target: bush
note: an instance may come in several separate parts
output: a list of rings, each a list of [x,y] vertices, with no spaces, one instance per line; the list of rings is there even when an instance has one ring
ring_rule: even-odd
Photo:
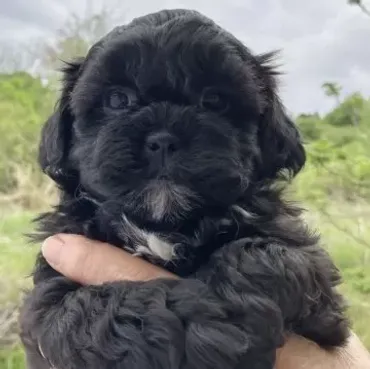
[[[344,102],[337,107],[331,112],[327,115],[326,120],[328,123],[334,126],[347,126],[352,125],[356,126],[360,124],[361,117],[361,113],[366,102],[366,100],[358,93],[356,93],[346,98]]]
[[[54,102],[54,93],[48,87],[43,85],[40,79],[31,76],[23,71],[8,75],[0,73],[0,193],[10,195],[9,200],[19,202],[25,205],[31,205],[30,196],[35,194],[34,188],[39,192],[41,188],[44,193],[41,197],[45,198],[45,187],[50,185],[40,171],[36,164],[37,149],[41,127],[47,116],[51,112]],[[0,201],[7,200],[8,196],[3,196]]]
[[[36,151],[40,129],[45,118],[52,108],[52,94],[47,87],[43,86],[40,79],[35,78],[24,72],[20,72],[10,75],[0,75],[0,138],[1,142],[0,159],[0,191],[6,191],[16,185],[13,173],[14,168],[14,164],[19,165],[29,164],[33,166],[35,162]]]
[[[311,202],[322,204],[336,196],[352,201],[356,198],[370,199],[370,101],[364,99],[358,94],[351,95],[339,106],[324,117],[317,115],[301,115],[296,119],[305,140],[308,157],[306,167],[295,184],[297,190],[303,198]],[[358,120],[355,126],[348,121],[349,111],[356,106]],[[341,118],[343,123],[338,124]],[[343,124],[345,119],[347,123]]]

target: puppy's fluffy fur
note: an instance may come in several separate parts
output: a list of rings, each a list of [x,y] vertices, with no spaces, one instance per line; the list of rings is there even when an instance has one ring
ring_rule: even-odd
[[[341,297],[334,291],[340,276],[325,251],[318,246],[318,238],[308,230],[300,217],[300,210],[282,198],[284,183],[299,172],[305,163],[305,153],[297,130],[286,114],[277,94],[274,69],[271,65],[272,53],[255,56],[234,37],[197,12],[185,10],[170,10],[148,15],[115,29],[93,47],[84,59],[68,64],[64,71],[64,86],[58,108],[44,126],[40,148],[40,166],[61,188],[61,200],[55,211],[40,216],[38,241],[58,232],[76,233],[111,243],[157,263],[180,275],[182,280],[156,280],[149,282],[119,282],[96,286],[81,286],[60,275],[39,255],[34,274],[34,288],[26,299],[21,318],[22,338],[27,350],[29,368],[87,369],[184,369],[273,368],[276,348],[284,342],[285,332],[295,332],[329,348],[343,344],[348,334],[348,326]]]

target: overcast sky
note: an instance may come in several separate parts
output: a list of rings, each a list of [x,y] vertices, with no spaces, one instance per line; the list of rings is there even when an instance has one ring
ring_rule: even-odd
[[[93,5],[94,12],[101,9],[102,4],[122,4],[118,11],[122,13],[122,24],[136,16],[164,8],[193,8],[212,18],[225,28],[233,33],[254,51],[261,52],[273,49],[282,49],[281,61],[285,74],[281,79],[281,90],[283,99],[288,109],[294,113],[318,111],[325,112],[333,106],[333,102],[323,95],[320,85],[326,81],[335,81],[344,86],[343,94],[359,91],[370,97],[370,18],[365,15],[356,7],[348,6],[346,0],[186,0],[135,0],[131,1],[101,0],[0,0],[0,44],[5,41],[29,43],[39,38],[53,38],[56,30],[62,26],[72,12],[81,15],[86,14],[86,4]],[[370,0],[364,0],[365,4],[370,4]]]

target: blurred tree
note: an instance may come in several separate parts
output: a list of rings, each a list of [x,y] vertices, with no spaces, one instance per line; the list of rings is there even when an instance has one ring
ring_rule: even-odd
[[[30,49],[28,49],[27,45],[1,42],[0,47],[1,51],[0,56],[0,73],[2,74],[11,73],[19,71],[31,70],[35,62]]]
[[[87,2],[87,7],[85,13],[81,15],[72,14],[66,23],[59,30],[53,40],[47,43],[43,43],[37,52],[38,56],[41,56],[39,69],[39,73],[43,75],[53,84],[55,77],[55,71],[60,69],[63,63],[72,59],[85,56],[92,44],[98,40],[111,30],[118,22],[122,24],[122,14],[124,14],[122,5],[117,1],[104,2],[104,5],[98,10],[94,9],[94,1]]]
[[[93,43],[107,32],[109,28],[109,18],[107,12],[103,12],[84,19],[73,14],[66,24],[58,32],[56,36],[56,42],[46,44],[42,61],[48,68],[53,69],[59,67],[61,60],[65,61],[74,58],[84,56],[87,52],[92,43]]]
[[[364,4],[362,0],[347,0],[348,4],[352,5],[357,6],[367,15],[370,16],[370,12]]]
[[[336,101],[337,105],[340,105],[341,101],[340,100],[340,95],[342,88],[340,85],[334,82],[326,82],[322,84],[322,88],[323,88],[326,95],[330,97],[333,97]]]
[[[358,125],[360,120],[360,115],[365,103],[365,99],[358,92],[346,97],[347,98],[324,118],[329,124],[337,126],[345,126],[350,124],[354,125]]]

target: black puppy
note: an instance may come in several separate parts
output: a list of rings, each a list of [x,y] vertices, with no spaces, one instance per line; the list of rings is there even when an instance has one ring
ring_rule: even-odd
[[[274,367],[275,351],[284,341],[285,332],[295,332],[329,348],[343,344],[348,334],[348,326],[341,297],[334,291],[340,276],[327,254],[318,245],[318,238],[308,231],[300,216],[300,210],[282,199],[283,184],[299,172],[305,161],[305,152],[294,124],[287,116],[276,92],[275,72],[271,65],[272,53],[255,56],[234,37],[197,12],[185,10],[170,10],[144,16],[125,26],[116,28],[93,47],[85,59],[69,64],[64,71],[64,86],[58,109],[44,126],[40,150],[40,166],[61,188],[61,200],[55,211],[40,216],[39,240],[60,232],[80,234],[124,248],[180,275],[183,279],[112,283],[99,286],[81,286],[58,274],[39,256],[34,274],[35,287],[26,299],[21,317],[22,338],[27,350],[29,368],[88,369],[270,369]]]

